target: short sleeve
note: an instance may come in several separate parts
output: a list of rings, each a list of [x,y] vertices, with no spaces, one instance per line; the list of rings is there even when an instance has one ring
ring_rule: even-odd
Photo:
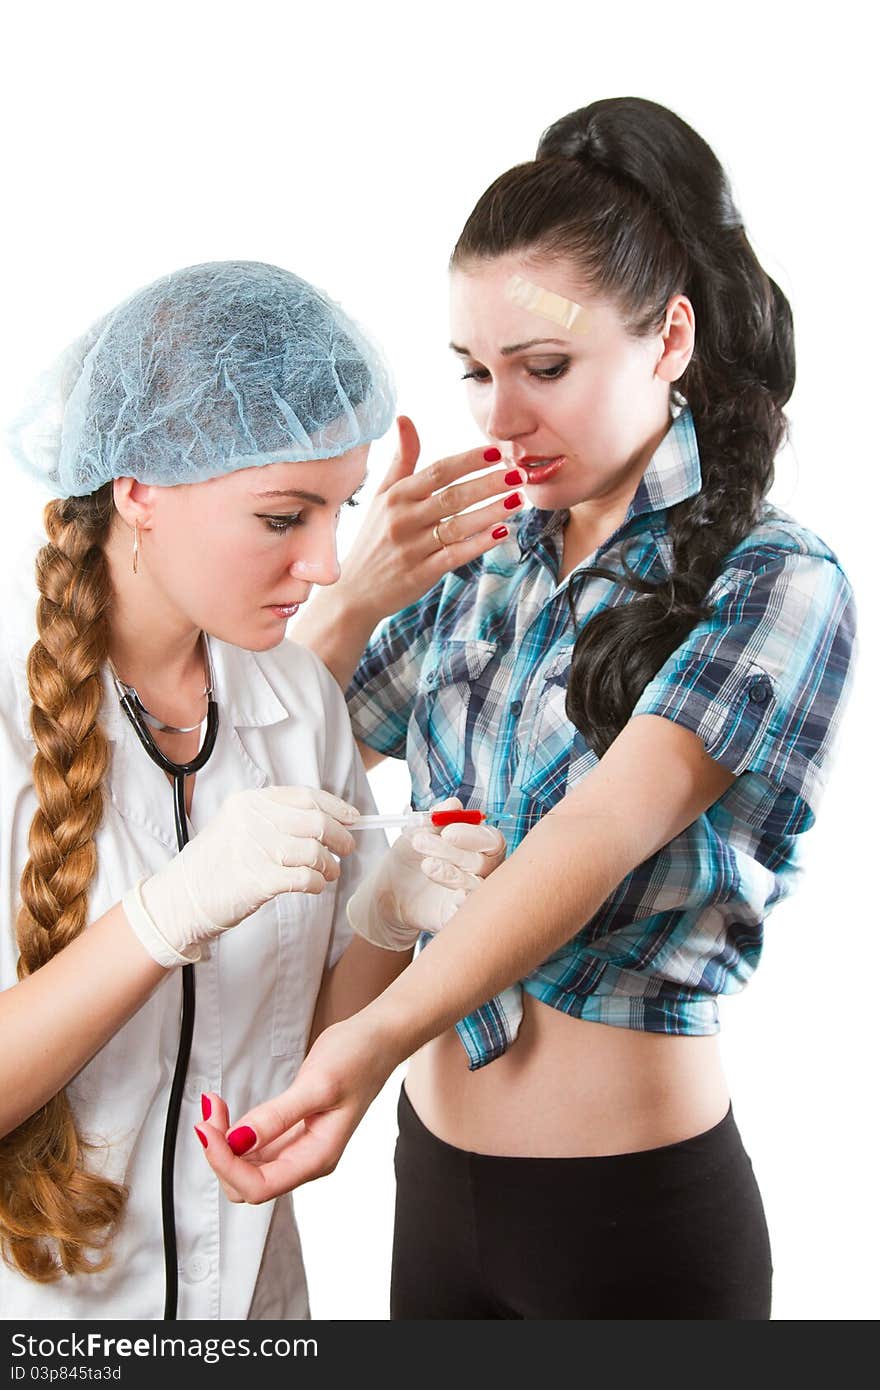
[[[443,581],[439,581],[422,599],[387,619],[376,629],[362,656],[346,694],[350,719],[355,737],[382,754],[400,759],[406,758],[407,730],[414,704],[420,671],[431,644],[443,590]]]
[[[855,607],[850,584],[834,558],[781,550],[768,563],[766,547],[752,556],[739,558],[735,569],[713,585],[710,615],[694,628],[646,687],[632,714],[656,714],[686,727],[702,739],[710,756],[736,775],[752,771],[802,800],[813,813],[820,798],[828,762],[848,694],[855,636]]]

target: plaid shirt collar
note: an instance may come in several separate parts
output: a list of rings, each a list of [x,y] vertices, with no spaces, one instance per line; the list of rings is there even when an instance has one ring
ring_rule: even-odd
[[[637,517],[666,510],[698,493],[702,485],[702,480],[697,439],[691,411],[686,405],[677,415],[650,460],[630,504],[622,529]],[[524,513],[517,535],[522,557],[544,545],[560,532],[569,516],[568,510],[553,511],[533,508]]]

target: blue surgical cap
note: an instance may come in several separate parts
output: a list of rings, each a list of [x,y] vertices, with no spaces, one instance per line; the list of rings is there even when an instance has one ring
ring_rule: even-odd
[[[394,396],[389,372],[379,351],[358,326],[320,290],[285,269],[257,262],[229,261],[186,267],[141,289],[92,327],[38,383],[32,404],[13,426],[9,443],[18,461],[60,497],[86,495],[117,476],[132,476],[144,483],[170,485],[194,482],[261,464],[335,458],[386,433],[394,417]]]

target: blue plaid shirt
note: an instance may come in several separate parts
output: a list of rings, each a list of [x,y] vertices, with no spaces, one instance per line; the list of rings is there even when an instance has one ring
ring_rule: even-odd
[[[706,598],[710,612],[648,683],[633,712],[671,719],[701,737],[709,755],[737,776],[730,789],[686,830],[630,873],[582,929],[523,981],[457,1025],[472,1069],[486,1064],[510,1047],[521,1015],[521,990],[569,1015],[616,1026],[676,1034],[709,1034],[718,1030],[717,996],[741,989],[758,964],[765,915],[797,882],[801,835],[813,823],[847,689],[856,621],[850,585],[833,553],[817,537],[768,504],[760,523],[729,556]],[[565,716],[565,696],[575,635],[566,596],[571,576],[558,583],[564,515],[532,509],[521,518],[517,536],[439,581],[422,599],[381,624],[364,653],[347,696],[356,737],[384,754],[408,760],[417,810],[453,794],[470,806],[516,815],[509,848],[598,763],[590,744]],[[656,582],[670,571],[668,508],[700,491],[701,479],[696,434],[688,409],[680,412],[646,469],[623,524],[590,559],[620,573],[623,552],[636,574]],[[631,602],[637,595],[619,583],[593,576],[585,581],[576,604],[578,626],[607,606]]]

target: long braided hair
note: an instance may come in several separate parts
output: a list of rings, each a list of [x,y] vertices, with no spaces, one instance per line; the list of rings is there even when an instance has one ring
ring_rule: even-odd
[[[20,881],[21,905],[16,924],[19,979],[32,974],[81,933],[87,921],[88,890],[97,868],[95,836],[103,814],[103,785],[109,762],[108,744],[99,719],[103,693],[101,669],[107,655],[111,582],[103,547],[114,513],[111,483],[91,495],[50,502],[43,513],[48,542],[37,553],[37,639],[28,656],[27,673],[32,706],[31,729],[37,746],[32,777],[39,802],[29,832],[29,856]],[[87,1170],[89,1144],[80,1136],[63,1090],[0,1141],[0,1243],[5,1261],[39,1283],[107,1266],[108,1245],[125,1204],[126,1188]]]
[[[783,408],[794,388],[795,366],[792,315],[785,296],[760,265],[748,241],[725,174],[713,151],[684,121],[664,107],[637,97],[599,100],[558,120],[541,138],[535,160],[506,171],[479,199],[454,249],[451,265],[460,268],[513,251],[570,259],[592,291],[615,302],[634,337],[660,331],[671,296],[685,293],[696,310],[695,354],[676,388],[691,410],[701,453],[701,492],[669,509],[672,570],[662,583],[648,583],[627,572],[612,576],[640,596],[592,616],[576,635],[565,712],[601,757],[625,724],[645,686],[705,613],[705,595],[727,556],[756,525],[773,478],[774,459],[787,431]],[[579,570],[568,590],[572,614],[582,585],[601,567]]]

